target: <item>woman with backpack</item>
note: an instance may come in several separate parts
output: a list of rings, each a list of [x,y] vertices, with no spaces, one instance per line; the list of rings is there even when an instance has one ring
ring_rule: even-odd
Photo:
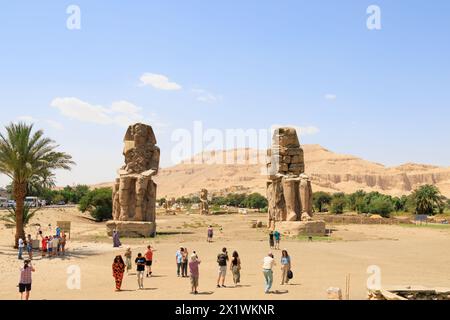
[[[281,285],[283,285],[288,284],[291,279],[292,279],[293,275],[292,271],[291,258],[288,253],[287,250],[283,250],[282,253],[281,264],[282,268],[282,280]]]

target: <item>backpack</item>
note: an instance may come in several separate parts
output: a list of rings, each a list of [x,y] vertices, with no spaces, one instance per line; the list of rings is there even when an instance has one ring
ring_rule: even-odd
[[[218,262],[219,266],[227,266],[227,256],[224,254],[220,254],[218,257]]]

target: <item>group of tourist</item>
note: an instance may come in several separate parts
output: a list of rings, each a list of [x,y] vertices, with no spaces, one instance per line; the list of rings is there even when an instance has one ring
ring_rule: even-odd
[[[66,251],[67,238],[64,232],[58,227],[56,229],[54,235],[48,236],[44,236],[41,228],[39,226],[38,230],[37,237],[40,237],[40,250],[42,258],[47,256],[50,258],[62,255],[64,256]],[[29,260],[33,260],[33,239],[31,235],[32,234],[28,234],[25,239],[19,238],[18,243],[18,259],[23,261],[23,254],[26,249]]]
[[[153,274],[152,270],[154,250],[152,246],[148,246],[145,255],[141,253],[138,254],[135,260],[137,276],[138,286],[140,290],[144,290],[144,281],[145,277],[149,278]],[[128,275],[132,269],[132,253],[131,248],[127,248],[127,249],[124,255],[125,261],[121,255],[116,256],[112,266],[113,276],[115,280],[116,287],[116,291],[121,291],[122,284],[125,272],[127,272]]]
[[[269,240],[270,248],[276,250],[280,250],[281,238],[281,234],[279,231],[275,230],[276,231],[271,231],[269,234]]]
[[[191,290],[191,294],[198,294],[199,281],[200,277],[200,267],[201,261],[197,253],[194,250],[191,255],[186,247],[182,247],[175,253],[177,276],[183,278],[190,278]],[[228,288],[225,284],[228,271],[232,273],[234,286],[238,287],[241,282],[241,274],[242,264],[240,256],[238,252],[234,251],[230,258],[227,248],[223,248],[217,256],[218,271],[217,288]],[[136,272],[139,290],[144,290],[144,279],[152,276],[153,259],[155,250],[149,245],[145,254],[138,253],[134,261],[136,268]],[[116,287],[116,291],[121,291],[125,271],[128,275],[132,269],[132,259],[133,255],[131,249],[127,248],[123,259],[121,255],[116,256],[112,266],[113,276],[115,280]],[[277,264],[273,253],[269,253],[263,260],[263,273],[265,284],[265,294],[271,293],[274,279],[274,268]],[[286,250],[283,250],[281,260],[280,259],[282,273],[281,278],[281,285],[287,285],[293,277],[291,258]]]

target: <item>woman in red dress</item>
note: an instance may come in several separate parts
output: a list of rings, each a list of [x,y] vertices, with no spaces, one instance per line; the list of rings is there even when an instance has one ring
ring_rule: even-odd
[[[116,286],[116,291],[121,291],[121,288],[126,266],[122,257],[121,256],[117,256],[114,261],[113,266],[112,264],[113,277],[115,278]]]

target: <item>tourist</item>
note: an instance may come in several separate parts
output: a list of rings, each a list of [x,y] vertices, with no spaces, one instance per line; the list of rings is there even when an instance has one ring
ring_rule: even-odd
[[[121,243],[119,234],[117,230],[114,230],[113,233],[113,247],[115,248],[119,248],[123,245]]]
[[[184,248],[179,248],[181,249],[177,251],[176,256],[177,272],[177,276],[180,277],[181,275],[183,259]]]
[[[212,243],[213,241],[214,234],[214,230],[212,226],[209,226],[207,233],[207,241],[208,243]]]
[[[269,236],[269,240],[270,248],[273,249],[275,248],[274,236],[274,232],[272,231],[270,231]]]
[[[233,275],[233,280],[236,287],[240,284],[240,280],[241,274],[240,275],[241,267],[241,260],[237,251],[234,251],[233,256],[232,254],[232,259],[230,267],[230,269]]]
[[[226,288],[225,283],[227,271],[227,267],[229,259],[228,253],[226,248],[223,248],[222,252],[218,255],[217,260],[217,261],[219,268],[219,272],[217,284],[217,288]]]
[[[191,260],[189,264],[190,275],[191,285],[191,293],[194,294],[198,294],[199,278],[199,266],[201,262],[198,258],[197,254],[194,252],[195,253],[191,256]]]
[[[43,259],[46,255],[48,250],[47,243],[48,245],[48,237],[43,237],[41,242],[42,250],[42,257]]]
[[[25,243],[23,239],[21,238],[19,238],[18,243],[18,258],[19,260],[23,260],[23,252],[25,245]]]
[[[289,274],[291,271],[291,259],[287,251],[288,250],[283,250],[282,253],[281,263],[282,267],[282,280],[281,285],[284,285],[289,283],[290,277],[289,279]]]
[[[29,260],[32,260],[33,258],[33,243],[32,236],[29,234],[27,237],[26,243],[26,247],[29,258]]]
[[[189,257],[189,253],[187,248],[184,248],[184,250],[182,253],[182,276],[183,278],[187,278],[188,276],[188,271]]]
[[[129,273],[132,268],[132,252],[130,247],[128,247],[124,255],[126,260],[127,275]]]
[[[29,300],[32,284],[32,272],[36,272],[33,266],[32,265],[30,260],[26,260],[25,262],[24,260],[24,266],[20,270],[20,274],[19,291],[21,295],[21,300]]]
[[[153,251],[151,246],[148,246],[147,249],[148,249],[145,255],[146,260],[146,264],[147,274],[146,273],[147,278],[152,276],[152,272],[153,256]]]
[[[54,236],[52,242],[53,252],[53,256],[55,256],[55,257],[59,255],[59,241],[60,243],[58,236]]]
[[[47,244],[48,254],[48,256],[50,259],[53,255],[53,238],[51,235],[48,239]]]
[[[60,241],[59,245],[61,254],[64,256],[65,256],[65,250],[67,242],[67,238],[64,232],[63,231],[61,238],[60,236]]]
[[[121,291],[122,283],[125,270],[125,264],[122,257],[117,255],[112,266],[113,276],[115,280],[116,286],[116,292],[117,292]]]
[[[57,225],[56,232],[56,237],[58,237],[59,238],[61,234],[61,228],[58,226]]]
[[[43,238],[43,234],[41,225],[38,225],[37,232],[37,238],[41,237],[42,238]]]
[[[275,244],[275,248],[276,250],[280,250],[281,235],[279,231],[275,231],[274,234]]]
[[[145,257],[143,257],[141,253],[139,253],[137,258],[136,258],[135,262],[137,266],[137,271],[138,285],[140,290],[144,289],[144,277],[146,265],[146,261]]]
[[[263,268],[263,272],[265,280],[265,294],[269,294],[273,284],[273,268],[276,264],[272,253],[269,253],[267,257],[264,258]]]

